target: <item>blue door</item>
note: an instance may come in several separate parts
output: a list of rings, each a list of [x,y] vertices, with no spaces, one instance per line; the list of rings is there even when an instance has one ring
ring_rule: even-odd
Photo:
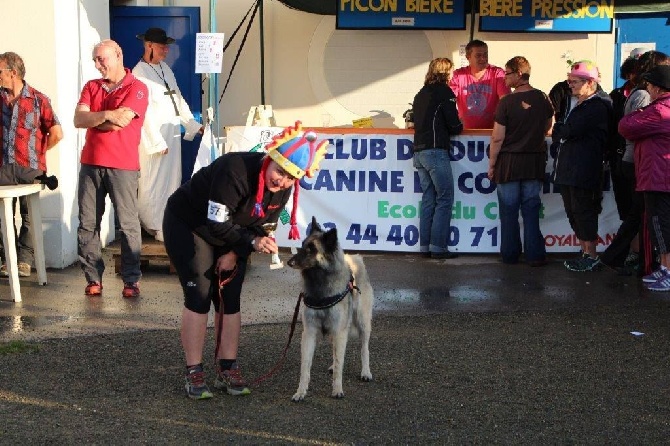
[[[195,73],[195,47],[196,33],[200,32],[200,7],[137,7],[127,6],[125,7],[111,7],[110,37],[122,47],[126,67],[132,69],[140,59],[143,53],[143,45],[135,36],[144,33],[149,27],[159,27],[165,30],[169,36],[175,38],[176,42],[170,46],[170,50],[165,61],[173,70],[180,89],[196,119],[201,121],[202,104],[201,75]],[[182,140],[182,182],[190,178],[200,142],[200,137],[191,142]]]
[[[655,43],[655,50],[670,54],[670,12],[660,12],[658,13],[616,14],[616,46],[614,79],[616,80],[615,87],[623,85],[624,81],[619,78],[618,68],[627,56],[627,54],[622,55],[622,44],[634,44]]]

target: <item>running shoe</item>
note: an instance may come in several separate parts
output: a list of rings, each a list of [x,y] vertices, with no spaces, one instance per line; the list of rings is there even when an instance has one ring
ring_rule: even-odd
[[[88,296],[96,296],[101,295],[103,287],[102,286],[101,282],[94,281],[90,281],[85,288],[85,294]]]
[[[642,280],[645,283],[654,283],[663,278],[666,277],[670,276],[670,271],[664,267],[662,265],[659,269],[643,277]]]
[[[124,283],[124,287],[122,291],[122,296],[126,298],[134,298],[139,296],[140,294],[139,283],[137,282],[133,283],[127,282],[128,283]]]
[[[647,289],[651,291],[655,291],[664,292],[670,291],[670,275],[662,277],[655,282],[647,285]]]
[[[587,255],[580,259],[572,263],[565,265],[568,270],[578,272],[596,271],[600,269],[602,265],[599,256],[594,259]]]
[[[246,381],[242,376],[238,362],[234,362],[230,370],[218,370],[216,379],[214,383],[214,388],[221,390],[226,389],[228,394],[237,396],[240,395],[249,395],[251,392]]]
[[[204,399],[208,399],[213,397],[213,394],[208,387],[205,381],[205,376],[203,368],[201,364],[188,368],[185,378],[185,388],[188,398],[197,400]]]

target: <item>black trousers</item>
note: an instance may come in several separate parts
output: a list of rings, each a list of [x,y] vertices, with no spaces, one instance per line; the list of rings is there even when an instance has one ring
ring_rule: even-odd
[[[23,196],[18,199],[19,203],[21,218],[21,226],[17,232],[15,227],[17,257],[19,263],[25,263],[32,264],[34,259],[34,248],[32,244],[32,227],[28,212],[27,197]],[[5,164],[0,167],[0,185],[32,184],[37,176],[42,175],[44,172],[40,170],[24,167],[16,164]],[[4,264],[5,258],[4,247],[2,237],[0,237],[0,258]],[[17,198],[13,198],[13,209],[15,215]]]
[[[174,214],[168,205],[164,213],[163,226],[164,243],[168,255],[178,275],[183,291],[185,308],[200,314],[207,314],[214,303],[215,311],[220,312],[220,304],[223,300],[223,314],[234,314],[240,312],[240,299],[242,287],[245,277],[247,262],[246,258],[238,257],[236,274],[229,283],[219,290],[219,279],[214,271],[216,262],[219,256],[225,252],[223,248],[213,246],[191,231],[184,221]]]
[[[638,250],[639,254],[639,264],[637,269],[639,275],[644,275],[654,270],[655,262],[653,254],[653,250],[648,235],[648,229],[644,221],[645,212],[644,193],[634,191],[635,180],[634,163],[621,162],[621,171],[624,176],[624,181],[633,185],[633,191],[629,208],[612,242],[600,256],[602,262],[611,267],[623,267],[626,259],[630,250],[630,246],[636,235],[640,234]]]

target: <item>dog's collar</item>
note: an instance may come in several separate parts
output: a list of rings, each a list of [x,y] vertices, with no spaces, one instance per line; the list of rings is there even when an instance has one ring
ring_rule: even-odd
[[[344,291],[338,294],[324,298],[313,297],[306,295],[308,294],[303,293],[303,301],[306,306],[313,309],[326,309],[331,307],[343,300],[346,295],[354,290],[354,289],[359,290],[357,286],[354,283],[354,278],[352,273]]]

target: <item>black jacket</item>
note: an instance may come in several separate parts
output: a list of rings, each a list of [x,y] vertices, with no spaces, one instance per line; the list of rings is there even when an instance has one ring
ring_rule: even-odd
[[[603,166],[603,156],[608,143],[611,132],[613,110],[611,100],[607,94],[600,90],[590,98],[579,104],[570,112],[563,124],[557,122],[554,126],[552,137],[554,141],[559,143],[554,163],[553,181],[557,184],[596,190],[601,189]]]
[[[448,85],[441,83],[424,85],[414,98],[413,105],[414,131],[414,152],[432,148],[448,149],[450,145],[450,136],[462,133],[463,126],[458,116],[455,95]]]
[[[258,188],[258,179],[265,153],[251,152],[232,152],[221,156],[208,166],[204,167],[172,194],[167,203],[167,208],[176,216],[182,219],[190,228],[211,245],[222,247],[224,252],[234,251],[241,257],[247,257],[253,250],[251,242],[255,236],[267,235],[261,226],[265,223],[276,223],[292,192],[292,188],[273,193],[265,189],[262,203],[265,214],[263,218],[252,215]],[[226,218],[213,218],[209,214],[212,205],[226,206]]]

